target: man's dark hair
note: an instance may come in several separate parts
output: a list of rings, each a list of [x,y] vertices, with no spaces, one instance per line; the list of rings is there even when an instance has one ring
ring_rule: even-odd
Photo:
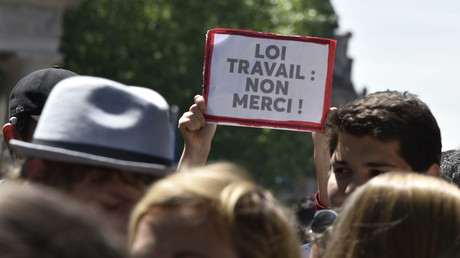
[[[357,137],[368,136],[374,137],[382,142],[396,140],[399,142],[400,146],[398,154],[417,172],[425,172],[433,163],[440,164],[442,144],[440,130],[438,125],[428,106],[419,99],[413,94],[407,92],[385,91],[368,95],[355,100],[341,107],[329,116],[327,121],[327,125],[330,129],[330,150],[332,154],[337,146],[338,142],[339,133],[347,133]]]
[[[453,183],[460,187],[460,150],[450,150],[442,152],[441,161],[441,174],[442,178],[449,182]]]

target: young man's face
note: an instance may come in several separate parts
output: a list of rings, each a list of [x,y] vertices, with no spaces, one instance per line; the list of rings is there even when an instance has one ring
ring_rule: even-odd
[[[120,237],[126,237],[127,233],[127,227],[130,214],[133,208],[142,197],[150,184],[160,177],[129,171],[97,166],[72,163],[66,163],[40,159],[41,158],[30,158],[24,165],[22,175],[25,180],[36,183],[40,183],[53,188],[61,190],[68,194],[72,197],[96,209],[103,217],[107,221],[119,232]]]
[[[121,233],[125,237],[130,214],[133,208],[142,197],[147,187],[142,180],[137,177],[138,174],[125,171],[121,171],[106,169],[102,169],[95,167],[91,171],[86,170],[86,176],[74,184],[68,190],[70,195],[79,200],[96,208],[104,217],[108,221],[114,226],[117,231]]]
[[[347,197],[359,186],[365,183],[375,176],[385,172],[398,171],[413,171],[411,166],[398,154],[399,146],[399,142],[396,140],[382,142],[370,136],[357,137],[346,133],[340,133],[339,136],[337,146],[331,158],[331,174],[328,184],[328,195],[333,208],[339,208]]]

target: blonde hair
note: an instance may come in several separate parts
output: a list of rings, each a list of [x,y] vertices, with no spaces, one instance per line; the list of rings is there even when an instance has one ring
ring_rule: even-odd
[[[420,258],[427,257],[458,257],[460,253],[460,190],[455,186],[436,178],[416,173],[386,173],[371,180],[352,194],[345,204],[338,220],[326,237],[327,245],[324,257],[415,257]]]
[[[179,206],[183,204],[200,204],[208,210],[215,219],[219,231],[230,240],[240,257],[265,258],[269,257],[278,258],[300,258],[300,243],[283,207],[269,192],[252,182],[245,171],[234,165],[227,163],[220,163],[203,167],[191,168],[176,173],[156,182],[137,205],[133,212],[130,223],[130,243],[132,244],[142,217],[153,207]]]

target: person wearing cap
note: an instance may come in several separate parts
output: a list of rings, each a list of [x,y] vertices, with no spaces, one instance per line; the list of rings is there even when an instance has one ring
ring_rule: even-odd
[[[22,156],[27,158],[21,170],[20,177],[29,182],[39,183],[62,190],[71,196],[96,208],[104,218],[108,221],[120,232],[120,236],[125,236],[130,213],[135,204],[143,195],[149,183],[167,174],[172,169],[173,151],[173,132],[169,116],[169,107],[166,101],[161,95],[150,89],[125,85],[108,79],[86,76],[75,76],[59,82],[51,92],[42,112],[31,142],[13,139],[9,142],[12,148]]]
[[[67,78],[79,75],[71,71],[55,66],[54,67],[35,71],[22,78],[15,86],[10,94],[9,103],[9,122],[3,126],[3,138],[5,143],[10,151],[12,150],[9,144],[10,139],[14,139],[23,140],[29,142],[31,139],[44,105],[52,88],[60,81]],[[11,152],[13,159],[15,155]]]

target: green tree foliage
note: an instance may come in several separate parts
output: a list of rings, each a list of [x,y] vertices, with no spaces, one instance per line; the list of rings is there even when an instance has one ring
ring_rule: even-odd
[[[193,96],[202,92],[202,71],[205,46],[205,37],[207,30],[214,28],[226,28],[252,30],[285,34],[331,37],[333,29],[337,26],[337,19],[329,2],[325,0],[213,0],[209,1],[195,0],[88,0],[66,14],[62,47],[65,58],[62,65],[81,74],[105,77],[131,85],[138,85],[153,88],[165,97],[171,105],[178,105],[180,115],[193,103]],[[311,137],[309,133],[220,126],[213,141],[213,148],[210,160],[228,160],[238,162],[254,172],[256,178],[268,184],[278,175],[285,175],[295,180],[299,174],[312,172],[312,148]]]

